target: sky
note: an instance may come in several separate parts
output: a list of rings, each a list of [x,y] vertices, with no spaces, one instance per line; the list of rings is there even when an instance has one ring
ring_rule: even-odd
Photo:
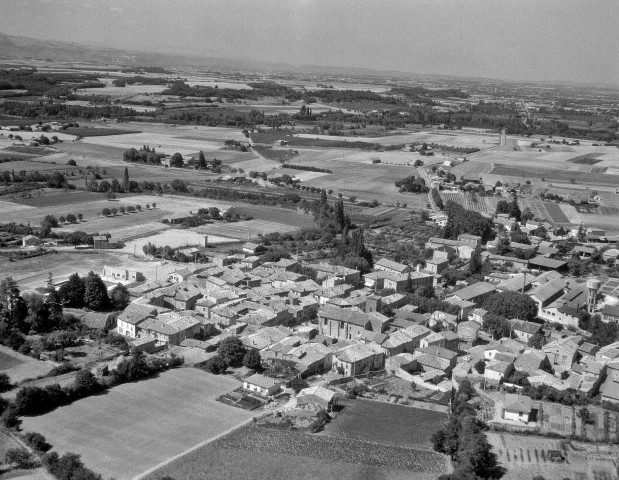
[[[417,73],[505,79],[619,84],[619,1],[613,0],[247,0],[0,0],[0,32],[44,39],[62,40],[118,48],[290,64],[359,67]]]

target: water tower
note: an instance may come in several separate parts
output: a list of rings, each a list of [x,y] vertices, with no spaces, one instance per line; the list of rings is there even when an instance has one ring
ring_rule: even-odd
[[[586,285],[589,293],[588,296],[588,307],[587,309],[589,313],[593,313],[595,309],[596,305],[597,297],[599,291],[601,287],[601,281],[597,279],[593,278],[588,280]]]

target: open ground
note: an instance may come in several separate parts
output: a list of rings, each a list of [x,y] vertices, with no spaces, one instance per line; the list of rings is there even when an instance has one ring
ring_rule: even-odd
[[[9,375],[12,383],[20,382],[24,380],[41,376],[46,374],[54,368],[53,362],[36,360],[34,358],[18,353],[7,347],[0,345],[0,371]]]
[[[164,372],[158,377],[115,387],[104,394],[80,400],[41,416],[24,418],[23,430],[41,432],[60,454],[70,451],[80,454],[85,464],[106,478],[113,477],[119,480],[129,479],[159,464],[164,460],[178,455],[200,443],[217,436],[253,417],[250,412],[225,405],[216,401],[216,397],[237,387],[239,382],[224,376],[214,376],[193,368],[184,368]]]

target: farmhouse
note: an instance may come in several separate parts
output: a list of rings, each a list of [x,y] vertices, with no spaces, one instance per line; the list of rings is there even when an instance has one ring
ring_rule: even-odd
[[[619,306],[615,305],[605,305],[601,311],[602,321],[609,323],[619,323]]]
[[[244,379],[243,384],[243,388],[258,393],[263,396],[271,396],[277,393],[281,387],[281,382],[277,381],[276,379],[259,374],[255,374]]]
[[[530,322],[518,320],[511,320],[510,322],[512,329],[512,331],[519,341],[528,342],[535,334],[541,331],[542,325],[537,323]]]
[[[365,344],[356,344],[347,346],[342,349],[335,352],[333,360],[333,370],[341,370],[347,376],[353,376],[362,374],[381,369],[384,367],[385,355],[385,350],[381,347],[372,343]]]
[[[138,337],[153,337],[157,339],[157,345],[177,345],[187,338],[192,338],[200,332],[200,321],[191,317],[184,317],[174,313],[164,314],[157,318],[151,317],[144,320],[138,326]]]
[[[157,308],[134,304],[130,304],[117,318],[117,332],[122,335],[134,338],[138,336],[137,326],[139,325],[147,319],[157,315]]]
[[[383,271],[399,275],[408,273],[413,271],[412,267],[396,262],[395,262],[383,257],[374,264],[374,269]]]

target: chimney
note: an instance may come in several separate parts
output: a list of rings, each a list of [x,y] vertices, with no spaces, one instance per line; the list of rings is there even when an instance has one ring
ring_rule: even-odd
[[[417,264],[416,268],[416,272],[420,272],[420,264]]]

